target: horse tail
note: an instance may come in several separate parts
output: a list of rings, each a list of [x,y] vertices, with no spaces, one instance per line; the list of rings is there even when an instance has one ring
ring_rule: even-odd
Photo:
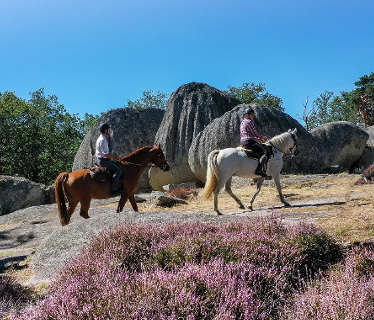
[[[204,199],[209,199],[215,191],[217,187],[218,181],[218,177],[217,164],[216,159],[219,152],[219,150],[215,150],[210,153],[208,157],[207,170],[206,183],[203,191],[201,195]]]
[[[56,202],[58,206],[58,208],[60,219],[61,225],[64,226],[68,224],[69,222],[69,218],[65,201],[64,183],[67,181],[69,174],[65,172],[62,172],[57,178],[55,182],[55,190]]]

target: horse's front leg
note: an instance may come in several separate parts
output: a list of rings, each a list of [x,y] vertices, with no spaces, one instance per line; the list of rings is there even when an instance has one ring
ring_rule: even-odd
[[[256,191],[253,196],[250,202],[250,205],[247,207],[251,210],[253,210],[253,203],[256,197],[260,191],[262,186],[263,182],[265,179],[264,177],[259,177],[257,181],[257,186]]]
[[[240,209],[244,209],[245,208],[243,204],[240,200],[232,191],[231,187],[232,177],[226,182],[225,187],[225,191],[236,201],[239,206]]]
[[[285,207],[289,207],[291,206],[284,198],[282,191],[280,180],[280,176],[278,175],[274,177],[273,178],[276,185],[281,202],[283,203]]]
[[[122,193],[120,199],[118,203],[117,212],[117,213],[122,212],[124,206],[128,199],[128,195],[126,193]]]
[[[134,194],[132,194],[129,196],[129,200],[131,204],[134,211],[137,212],[138,212],[138,208],[135,198]]]

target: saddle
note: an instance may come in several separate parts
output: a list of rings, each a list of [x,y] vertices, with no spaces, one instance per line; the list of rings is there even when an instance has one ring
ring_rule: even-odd
[[[90,171],[90,175],[93,179],[101,182],[105,181],[109,179],[112,179],[112,175],[114,175],[105,167],[103,167],[97,164],[94,165],[96,166],[94,166],[89,169]]]
[[[244,151],[247,156],[247,157],[259,160],[260,158],[257,153],[256,154],[253,150],[245,148],[245,147],[241,145],[236,148],[238,150]]]
[[[111,180],[114,174],[114,172],[113,172],[106,167],[104,167],[96,163],[95,164],[95,165],[89,169],[90,171],[90,175],[93,179],[101,182],[105,181],[109,179]],[[120,179],[124,178],[126,175],[126,170],[123,166],[122,169],[122,173]]]
[[[242,144],[235,149],[244,151],[247,156],[247,157],[259,160],[260,159],[262,155],[258,155],[258,153],[257,153],[251,149],[245,148]],[[260,144],[268,151],[269,159],[273,154],[273,149],[264,144]]]

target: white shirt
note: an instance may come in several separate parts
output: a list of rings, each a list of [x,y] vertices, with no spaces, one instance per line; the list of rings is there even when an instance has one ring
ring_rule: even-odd
[[[105,157],[105,155],[109,153],[109,149],[108,142],[105,136],[101,134],[98,138],[96,142],[96,150],[95,154],[97,158],[101,158]]]

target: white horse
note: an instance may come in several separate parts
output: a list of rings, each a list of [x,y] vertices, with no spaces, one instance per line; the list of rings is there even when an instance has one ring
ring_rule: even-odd
[[[252,205],[257,195],[260,191],[263,182],[265,178],[255,174],[255,170],[258,165],[258,159],[248,157],[243,149],[231,148],[227,148],[222,150],[215,150],[210,153],[208,157],[206,184],[201,196],[207,199],[214,193],[214,209],[219,216],[221,213],[218,209],[218,195],[221,189],[225,186],[225,190],[239,205],[241,209],[245,208],[241,201],[233,194],[231,187],[232,175],[248,178],[258,178],[257,185],[257,189],[250,202],[249,209],[253,210]],[[281,201],[286,207],[291,205],[284,199],[281,188],[280,179],[280,172],[283,166],[283,154],[297,154],[297,139],[296,135],[297,129],[293,129],[274,137],[265,143],[269,147],[272,149],[272,153],[267,164],[266,174],[274,179]]]

